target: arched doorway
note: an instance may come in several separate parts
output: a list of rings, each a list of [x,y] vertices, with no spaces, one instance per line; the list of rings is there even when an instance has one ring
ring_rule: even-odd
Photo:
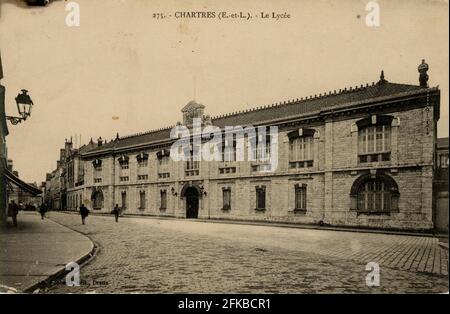
[[[199,194],[198,190],[194,187],[188,187],[185,191],[184,196],[186,200],[186,218],[198,218],[199,200]]]

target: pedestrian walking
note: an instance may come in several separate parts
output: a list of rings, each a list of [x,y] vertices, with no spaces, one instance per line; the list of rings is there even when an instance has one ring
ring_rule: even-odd
[[[18,226],[17,220],[17,216],[19,211],[19,205],[16,204],[14,200],[12,200],[8,207],[8,216],[12,217],[13,222],[13,226],[16,227]]]
[[[115,217],[115,221],[118,222],[118,220],[120,213],[120,209],[118,205],[119,204],[116,204],[112,212],[113,213]]]
[[[43,202],[40,206],[40,207],[39,211],[41,215],[41,219],[43,220],[48,209],[47,210],[47,205]]]
[[[89,211],[87,207],[86,208],[84,204],[82,204],[79,209],[79,210],[81,217],[83,226],[85,224],[85,220],[88,215],[89,215]]]

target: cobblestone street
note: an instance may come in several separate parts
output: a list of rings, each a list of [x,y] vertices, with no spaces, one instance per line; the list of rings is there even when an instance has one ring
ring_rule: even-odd
[[[70,287],[57,283],[49,289],[51,293],[107,292],[144,293],[361,293],[407,293],[448,292],[448,251],[439,247],[437,239],[429,237],[406,236],[287,228],[235,224],[209,223],[187,220],[140,218],[123,218],[116,224],[113,217],[89,216],[86,225],[82,225],[78,215],[51,212],[49,216],[53,220],[88,236],[99,245],[97,256],[81,269],[80,279],[88,284],[94,280],[102,284]],[[379,287],[366,287],[367,262],[376,262],[380,264],[381,279]]]

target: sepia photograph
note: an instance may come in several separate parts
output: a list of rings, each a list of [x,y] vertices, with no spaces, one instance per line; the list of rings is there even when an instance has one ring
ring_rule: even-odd
[[[354,294],[448,294],[449,164],[449,0],[226,0],[0,0],[0,294],[54,295],[69,294],[125,294],[170,295],[169,308],[182,311],[269,311],[281,308],[277,295]]]

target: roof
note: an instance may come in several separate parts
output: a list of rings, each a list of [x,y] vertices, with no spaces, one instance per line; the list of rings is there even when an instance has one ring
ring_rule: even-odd
[[[449,138],[447,137],[443,138],[437,138],[437,148],[448,148],[449,146]]]
[[[334,90],[326,93],[278,103],[263,107],[259,107],[251,109],[218,116],[211,118],[212,125],[222,128],[226,126],[247,125],[258,125],[265,121],[276,120],[318,113],[324,110],[341,106],[348,104],[370,100],[379,99],[390,96],[406,94],[414,94],[422,92],[429,89],[415,85],[391,83],[386,80],[382,77],[377,83],[363,85],[342,89],[338,91]],[[153,143],[170,139],[170,132],[173,126],[160,129],[128,136],[122,137],[103,145],[87,151],[88,154],[98,153],[115,149],[119,149],[136,146],[142,144]]]

